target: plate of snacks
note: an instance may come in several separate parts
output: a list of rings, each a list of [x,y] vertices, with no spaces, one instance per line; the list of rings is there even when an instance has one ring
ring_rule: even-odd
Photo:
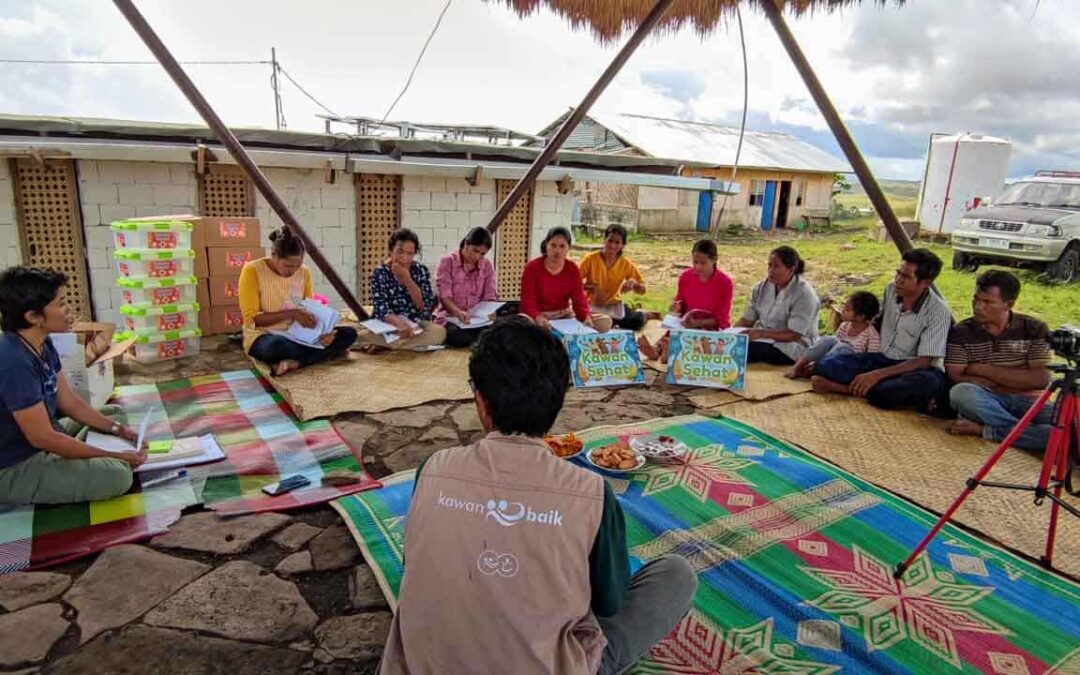
[[[626,442],[617,442],[610,444],[593,448],[586,453],[586,458],[590,464],[606,472],[619,473],[625,473],[641,468],[645,463],[645,457],[637,453]]]
[[[544,440],[553,454],[564,459],[569,459],[578,455],[582,452],[584,443],[572,432],[564,436],[545,436]]]
[[[659,434],[650,434],[630,438],[630,447],[637,453],[649,459],[662,461],[675,459],[684,455],[688,450],[686,444],[670,436]]]

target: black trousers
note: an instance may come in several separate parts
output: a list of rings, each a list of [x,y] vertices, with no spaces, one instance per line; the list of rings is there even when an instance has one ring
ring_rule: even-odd
[[[613,320],[615,327],[627,330],[635,331],[640,330],[644,327],[646,320],[644,312],[626,309],[623,318]]]
[[[765,363],[773,365],[791,365],[795,363],[790,357],[778,349],[771,343],[756,341],[749,342],[748,359],[748,363]]]

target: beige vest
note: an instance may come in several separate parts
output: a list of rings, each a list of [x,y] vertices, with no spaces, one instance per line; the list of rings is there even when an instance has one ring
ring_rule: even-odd
[[[603,478],[552,455],[541,439],[493,433],[472,446],[441,451],[432,456],[421,473],[408,514],[404,550],[405,568],[399,602],[382,662],[382,674],[557,673],[596,673],[606,641],[590,608],[591,593],[589,556],[602,518]]]

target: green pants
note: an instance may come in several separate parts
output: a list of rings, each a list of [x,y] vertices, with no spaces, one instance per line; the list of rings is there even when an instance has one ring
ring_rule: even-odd
[[[128,464],[118,459],[106,458],[78,459],[67,459],[51,453],[40,451],[20,463],[0,470],[0,504],[52,504],[84,502],[111,498],[123,494],[130,488],[133,479],[131,469]],[[85,429],[66,419],[61,421],[61,427],[72,436],[85,437]]]

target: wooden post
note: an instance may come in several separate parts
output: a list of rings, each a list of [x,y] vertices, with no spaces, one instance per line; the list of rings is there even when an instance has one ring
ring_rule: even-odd
[[[657,0],[655,5],[611,63],[547,144],[525,174],[518,182],[500,206],[486,228],[494,233],[519,200],[532,186],[540,172],[551,162],[555,155],[595,102],[637,48],[641,44],[675,0]]]
[[[786,23],[782,14],[781,0],[766,1],[758,3],[771,23],[845,155],[854,170],[890,236],[902,254],[913,247],[912,242],[903,228],[857,146]]]
[[[247,174],[282,222],[301,239],[310,258],[323,273],[334,289],[361,321],[370,318],[352,292],[342,280],[285,204],[272,185],[254,162],[240,143],[224,124],[135,6],[131,0],[114,0],[114,3],[146,45],[237,163]]]

